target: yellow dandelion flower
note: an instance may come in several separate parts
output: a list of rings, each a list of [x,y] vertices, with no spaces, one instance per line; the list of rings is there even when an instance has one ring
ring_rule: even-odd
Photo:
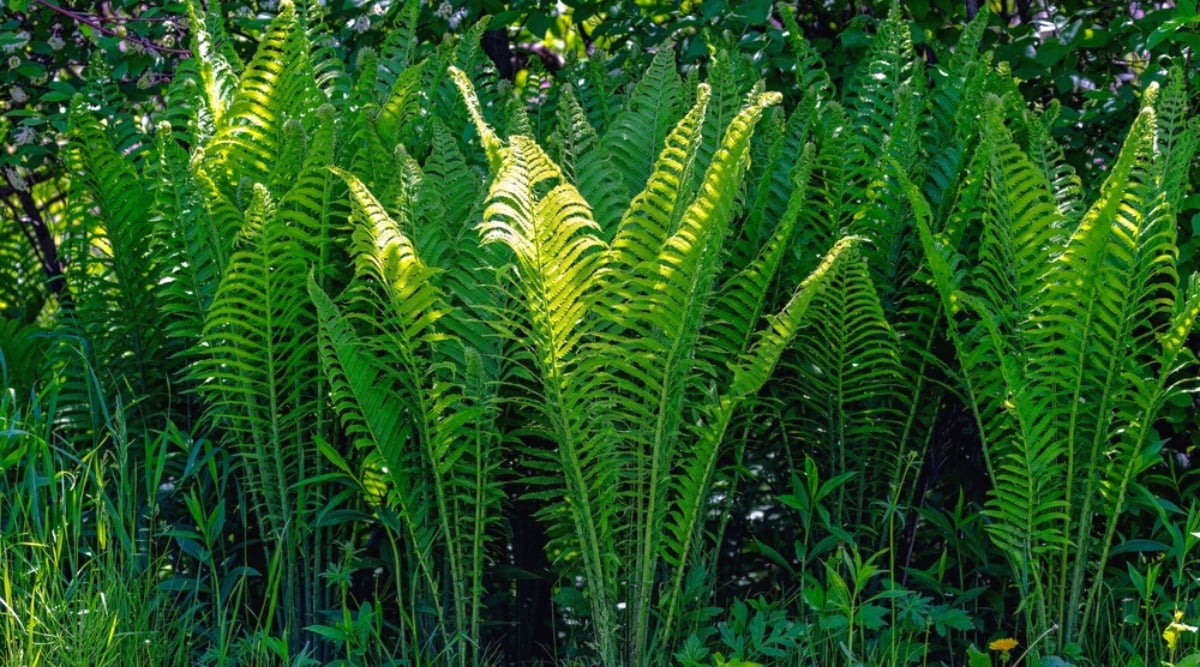
[[[1006,653],[1010,652],[1018,646],[1018,640],[1011,638],[1003,638],[992,641],[987,645],[990,650]]]

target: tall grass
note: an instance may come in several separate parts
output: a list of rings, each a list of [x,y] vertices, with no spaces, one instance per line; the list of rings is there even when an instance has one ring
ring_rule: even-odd
[[[150,506],[130,459],[131,439],[114,423],[87,451],[73,451],[56,433],[53,395],[26,399],[7,387],[0,395],[0,664],[12,667],[88,667],[187,664],[189,629],[178,625],[171,597],[158,593],[156,583],[167,563],[152,552]]]

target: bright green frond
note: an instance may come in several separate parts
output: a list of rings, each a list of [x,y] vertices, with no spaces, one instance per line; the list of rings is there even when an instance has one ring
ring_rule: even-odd
[[[557,367],[567,359],[586,331],[587,309],[603,258],[598,249],[604,244],[594,235],[598,230],[588,206],[575,188],[565,181],[560,170],[532,140],[518,136],[513,138],[491,187],[480,231],[485,243],[501,242],[513,252],[522,270],[520,288],[525,294],[542,358],[543,369],[552,375],[561,372]]]
[[[469,77],[461,70],[451,65],[449,72],[464,101],[471,120],[474,124],[483,144],[489,163],[494,171],[500,168],[501,154],[504,144],[484,118],[474,86]]]
[[[726,131],[719,150],[708,167],[695,198],[685,211],[678,227],[665,241],[657,257],[658,275],[652,278],[657,311],[665,316],[658,324],[671,335],[685,337],[698,326],[700,316],[721,259],[720,246],[724,239],[737,199],[737,188],[746,167],[746,158],[753,130],[766,107],[779,102],[779,94],[768,93],[760,95],[734,118]]]
[[[807,187],[815,152],[810,144],[795,162],[794,178],[787,208],[780,217],[772,234],[754,256],[719,288],[708,323],[708,335],[713,346],[731,354],[739,354],[747,348],[752,330],[767,303],[771,284],[794,245],[801,210],[806,204]]]
[[[621,267],[621,274],[631,273],[649,278],[644,272],[656,270],[652,263],[675,228],[679,214],[686,203],[685,194],[682,190],[691,173],[700,139],[700,131],[710,93],[708,87],[702,84],[698,91],[696,104],[675,126],[667,137],[644,189],[634,198],[623,215],[609,252],[614,267]]]
[[[242,68],[231,48],[231,42],[225,36],[223,16],[211,9],[206,12],[196,0],[188,0],[188,11],[193,38],[193,48],[200,71],[200,81],[203,92],[201,98],[206,106],[207,114],[216,125],[221,123],[237,86],[237,71]]]
[[[238,186],[237,182],[224,182],[231,172],[257,183],[269,183],[282,148],[281,135],[284,122],[289,117],[308,124],[308,118],[325,99],[317,87],[309,58],[309,43],[290,0],[281,0],[279,13],[272,21],[259,44],[255,56],[241,75],[237,90],[217,128],[217,133],[205,147],[208,157],[206,164],[223,190]]]
[[[421,111],[427,100],[422,89],[425,60],[400,72],[379,111],[376,125],[387,145],[399,145],[412,146],[416,136],[416,125],[420,121]]]

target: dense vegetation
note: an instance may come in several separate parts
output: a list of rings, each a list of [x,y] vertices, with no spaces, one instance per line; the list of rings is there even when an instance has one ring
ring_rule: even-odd
[[[1197,665],[1197,604],[1197,335],[1200,306],[1192,191],[1198,134],[1185,67],[1144,68],[1133,81],[1099,63],[1069,65],[1111,98],[1068,85],[1056,102],[1030,62],[1055,70],[1054,47],[1109,44],[1084,33],[1089,3],[1070,3],[1033,58],[1020,46],[1037,18],[1020,2],[1009,16],[927,2],[854,20],[831,42],[828,10],[720,5],[604,16],[588,2],[557,23],[540,3],[432,8],[417,2],[323,10],[318,2],[281,2],[228,16],[216,2],[165,8],[166,21],[96,23],[98,46],[143,45],[130,59],[77,45],[51,91],[9,109],[4,162],[12,206],[0,216],[0,662],[17,665],[950,664]],[[1110,24],[1107,40],[1137,33],[1167,56],[1188,57],[1195,6],[1179,6],[1165,24]],[[493,27],[509,23],[558,40],[551,63],[509,31],[498,59]],[[14,51],[44,67],[63,50],[28,36]],[[16,140],[23,129],[61,121],[63,139]],[[162,78],[128,91],[130,72]]]

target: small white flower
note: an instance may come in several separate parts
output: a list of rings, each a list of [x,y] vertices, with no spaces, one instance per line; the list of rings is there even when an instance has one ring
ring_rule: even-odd
[[[47,45],[54,51],[59,51],[65,47],[65,40],[60,35],[54,34],[47,39]]]
[[[351,29],[358,33],[364,33],[371,28],[371,22],[369,17],[365,16],[360,16],[352,23]]]
[[[452,14],[449,19],[449,27],[453,30],[457,30],[467,15],[467,10],[465,7],[459,9]]]
[[[448,0],[444,0],[433,13],[438,17],[448,21],[454,13],[454,8]]]
[[[370,13],[377,16],[382,16],[386,14],[388,7],[384,3],[376,2],[371,4]]]
[[[147,70],[137,79],[136,85],[139,90],[146,90],[150,88],[154,85],[154,77],[151,71]]]
[[[34,143],[37,137],[37,133],[35,129],[27,126],[23,126],[16,131],[13,136],[14,143],[19,146]]]
[[[21,58],[15,55],[8,57],[7,64],[10,69],[15,69],[21,65]]]
[[[22,104],[28,101],[29,97],[27,93],[19,86],[14,86],[11,90],[11,100],[17,104]]]

